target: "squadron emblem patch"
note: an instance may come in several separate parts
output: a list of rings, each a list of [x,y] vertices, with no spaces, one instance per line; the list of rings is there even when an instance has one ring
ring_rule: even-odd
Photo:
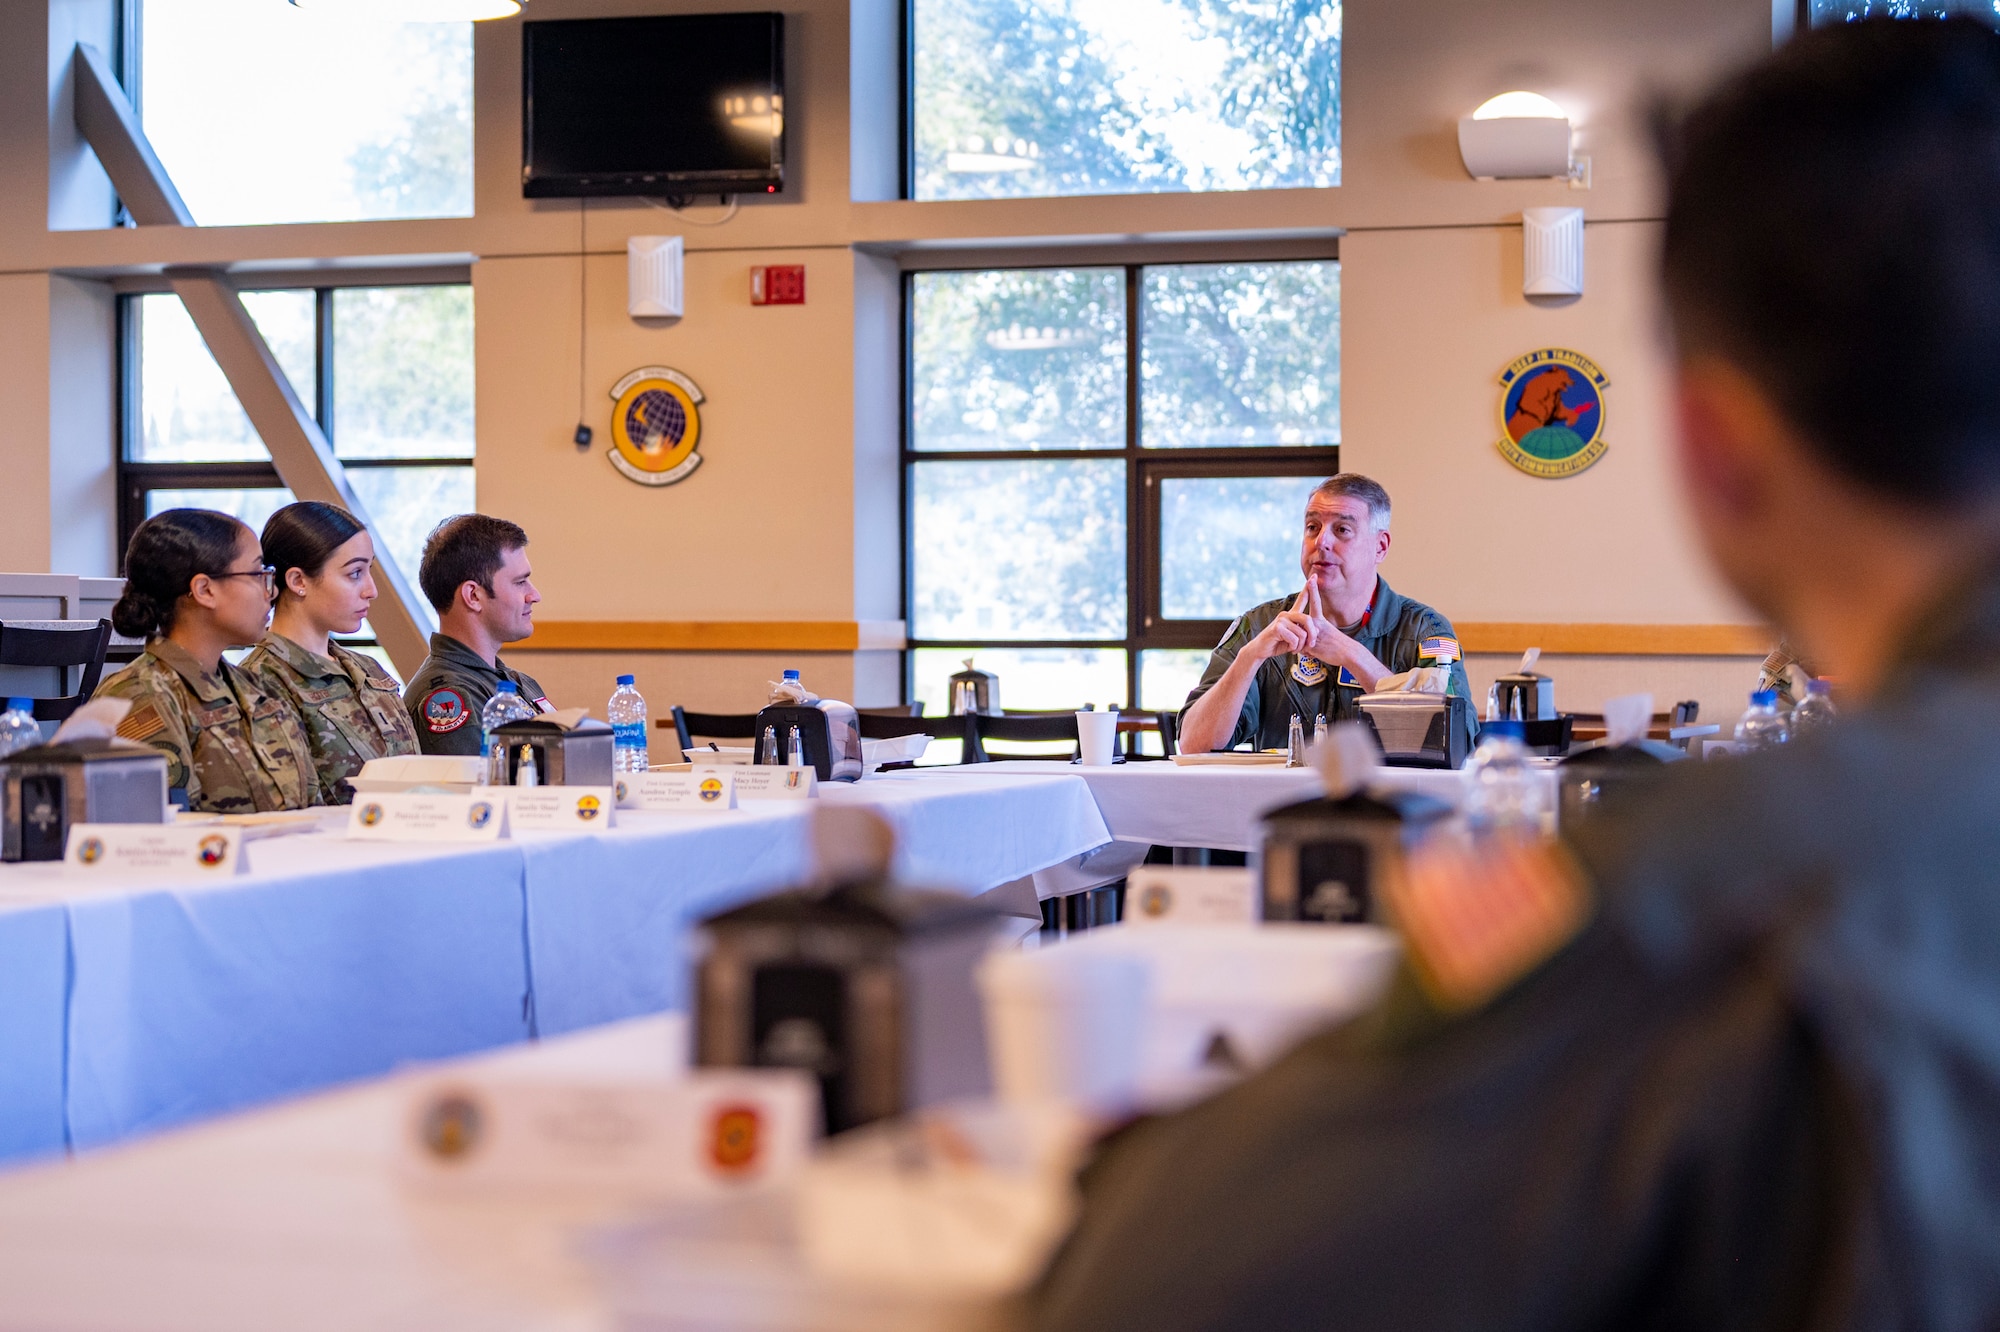
[[[470,718],[470,710],[462,693],[453,687],[446,686],[433,689],[422,698],[419,709],[428,730],[434,734],[450,733],[464,726]]]
[[[1325,664],[1309,656],[1300,654],[1295,656],[1294,663],[1291,669],[1292,678],[1303,685],[1310,687],[1323,683],[1328,675],[1328,668]]]
[[[1500,376],[1502,437],[1496,446],[1508,462],[1529,475],[1550,479],[1572,476],[1590,467],[1605,454],[1603,390],[1609,387],[1608,377],[1588,358],[1568,349],[1552,348],[1530,352],[1511,363]]]

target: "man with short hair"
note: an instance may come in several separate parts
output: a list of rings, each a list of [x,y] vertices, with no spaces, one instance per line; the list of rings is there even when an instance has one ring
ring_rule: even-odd
[[[1469,696],[1459,643],[1449,620],[1429,606],[1396,594],[1377,572],[1390,547],[1391,500],[1378,482],[1357,473],[1343,472],[1322,483],[1307,500],[1300,561],[1305,588],[1256,606],[1232,623],[1213,653],[1180,718],[1180,746],[1194,753],[1232,748],[1246,741],[1263,750],[1286,746],[1291,718],[1298,715],[1309,737],[1319,715],[1333,721],[1358,717],[1358,699],[1385,677],[1421,666],[1448,666],[1452,693]],[[1472,719],[1468,709],[1466,741],[1471,743]]]
[[[1435,842],[1384,887],[1404,947],[1388,994],[1366,1018],[1311,1038],[1262,1073],[1186,1113],[1128,1128],[1085,1173],[1082,1218],[1039,1293],[1042,1332],[1519,1329],[2000,1328],[2000,466],[2000,35],[1963,19],[1858,21],[1804,32],[1702,102],[1669,141],[1662,273],[1673,335],[1679,470],[1702,543],[1728,582],[1846,690],[1841,720],[1770,752],[1665,767],[1649,787],[1606,798],[1552,841]]]
[[[541,599],[532,582],[524,529],[511,522],[474,512],[443,520],[426,539],[418,580],[426,597],[439,614],[440,628],[430,639],[430,654],[405,688],[404,701],[415,725],[421,751],[426,754],[476,756],[482,752],[481,711],[503,680],[514,682],[524,700],[539,711],[553,710],[541,687],[529,676],[508,666],[498,657],[500,646],[529,637],[533,607]]]

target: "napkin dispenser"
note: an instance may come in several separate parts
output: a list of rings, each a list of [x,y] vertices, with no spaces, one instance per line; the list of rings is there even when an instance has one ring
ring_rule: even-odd
[[[948,715],[954,716],[975,713],[982,715],[1000,715],[1002,711],[999,688],[999,678],[996,673],[975,668],[973,658],[965,658],[964,669],[948,677],[949,699]]]
[[[1558,767],[1560,825],[1567,828],[1607,807],[1618,808],[1660,779],[1667,764],[1687,758],[1684,752],[1656,741],[1642,740],[1635,743],[1593,748],[1569,756]]]
[[[0,783],[4,783],[4,827],[0,829],[0,861],[61,861],[70,827],[82,823],[163,823],[167,820],[168,773],[166,756],[151,748],[97,739],[33,746],[0,760]]]
[[[1536,721],[1553,720],[1556,716],[1553,679],[1528,668],[1515,673],[1498,676],[1494,685],[1498,719],[1507,720]]]
[[[814,767],[820,780],[856,781],[863,773],[862,746],[857,713],[852,705],[836,700],[823,699],[811,704],[770,704],[756,715],[754,763],[781,765],[787,762],[790,730],[799,728],[805,764]],[[776,747],[773,753],[766,742],[767,728]]]
[[[507,752],[507,780],[510,785],[518,778],[522,746],[530,747],[534,755],[538,785],[613,786],[613,730],[605,723],[586,718],[569,727],[545,718],[529,718],[503,724],[493,731],[494,742],[504,744]]]
[[[1471,725],[1469,700],[1463,697],[1421,693],[1393,692],[1362,695],[1357,702],[1362,717],[1373,728],[1385,762],[1393,766],[1459,769],[1465,762]]]
[[[830,1134],[941,1101],[982,1096],[990,1087],[981,1007],[973,979],[977,962],[992,943],[997,913],[961,894],[897,889],[868,883],[783,892],[711,917],[699,929],[704,950],[695,985],[695,1063],[709,1067],[777,1067],[803,1069],[817,1078]]]
[[[1440,800],[1414,792],[1362,790],[1341,798],[1318,798],[1283,806],[1265,814],[1262,821],[1261,886],[1262,915],[1265,921],[1305,921],[1341,924],[1378,921],[1378,888],[1390,868],[1450,816],[1452,807]]]

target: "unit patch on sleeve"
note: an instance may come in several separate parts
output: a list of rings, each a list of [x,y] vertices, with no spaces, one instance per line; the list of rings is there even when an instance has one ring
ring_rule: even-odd
[[[467,723],[471,716],[466,700],[456,688],[446,686],[432,689],[420,702],[420,711],[427,729],[434,734],[446,734],[458,729]]]

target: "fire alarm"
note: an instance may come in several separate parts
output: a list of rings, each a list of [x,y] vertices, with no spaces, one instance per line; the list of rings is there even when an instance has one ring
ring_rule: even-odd
[[[753,306],[805,304],[805,267],[801,265],[778,265],[751,268],[751,297]]]

